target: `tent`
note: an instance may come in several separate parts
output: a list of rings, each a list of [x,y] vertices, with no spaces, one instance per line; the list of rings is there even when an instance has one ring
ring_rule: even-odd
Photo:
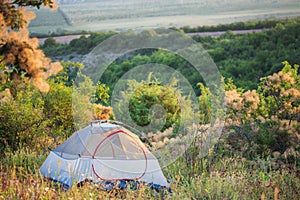
[[[40,168],[41,173],[46,177],[57,182],[62,183],[64,187],[69,188],[73,185],[88,180],[95,183],[100,183],[106,181],[115,181],[120,180],[131,181],[139,181],[143,183],[153,184],[168,188],[168,184],[163,174],[158,161],[155,157],[146,147],[141,141],[138,136],[134,134],[127,128],[119,124],[113,123],[109,121],[96,121],[82,129],[75,132],[64,142],[52,150]]]

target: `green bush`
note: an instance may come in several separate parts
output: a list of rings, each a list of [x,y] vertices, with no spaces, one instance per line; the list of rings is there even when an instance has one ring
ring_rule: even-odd
[[[155,121],[157,118],[160,122],[162,116],[166,113],[166,121],[161,131],[163,131],[170,127],[174,126],[178,126],[180,119],[181,110],[179,102],[174,92],[174,89],[154,83],[155,84],[144,84],[135,91],[131,97],[129,103],[129,110],[131,118],[140,126],[144,126],[149,125],[151,121]],[[162,106],[163,110],[156,110],[156,115],[162,115],[160,116],[151,116],[150,109],[157,104]]]
[[[44,135],[46,130],[45,127],[46,127],[43,110],[44,108],[44,100],[40,91],[39,91],[31,85],[27,87],[23,87],[24,90],[18,91],[15,97],[1,103],[0,106],[0,139],[0,151],[3,152],[7,148],[13,150],[18,149],[20,144],[31,147],[35,146],[37,141],[36,141],[38,137]]]

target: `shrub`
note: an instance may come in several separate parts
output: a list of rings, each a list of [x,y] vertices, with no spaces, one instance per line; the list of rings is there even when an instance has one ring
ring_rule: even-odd
[[[162,86],[156,83],[151,84],[144,84],[136,90],[131,97],[129,103],[129,111],[132,118],[138,125],[143,126],[150,124],[151,120],[157,119],[160,121],[162,116],[164,115],[163,111],[167,112],[166,113],[166,121],[161,131],[163,131],[168,128],[174,125],[176,126],[180,121],[180,115],[181,109],[177,98],[174,92],[174,89],[164,86]],[[160,110],[155,110],[155,114],[158,116],[151,116],[150,109],[157,104],[161,105],[164,108]]]

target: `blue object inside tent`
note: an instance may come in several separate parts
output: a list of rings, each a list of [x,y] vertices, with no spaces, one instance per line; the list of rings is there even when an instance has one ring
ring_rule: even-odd
[[[158,192],[163,191],[161,190],[166,190],[170,193],[172,193],[171,189],[164,186],[158,185],[160,184],[148,183],[144,183],[139,181],[129,180],[128,180],[108,181],[110,180],[103,182],[104,189],[107,191],[109,191],[116,187],[117,187],[120,189],[130,189],[135,190],[140,188],[138,187],[142,184],[145,185],[154,190]]]
[[[124,180],[112,181],[108,180],[100,184],[102,185],[101,189],[105,190],[106,191],[110,191],[116,187],[123,190],[124,189],[129,189],[134,190],[139,189],[141,184],[142,184],[149,187],[149,188],[154,190],[157,192],[159,192],[163,190],[167,190],[170,194],[173,191],[169,188],[158,184],[150,183],[144,183],[139,181],[131,180]],[[66,184],[52,179],[53,180],[49,179],[52,181],[61,185],[61,189],[67,191],[71,188],[70,186]]]

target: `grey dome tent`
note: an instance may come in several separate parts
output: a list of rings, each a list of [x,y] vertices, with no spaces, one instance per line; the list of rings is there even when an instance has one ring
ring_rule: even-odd
[[[52,150],[40,168],[42,175],[54,181],[62,183],[65,187],[70,188],[74,184],[87,180],[97,183],[109,180],[111,181],[122,180],[131,180],[140,181],[144,183],[155,184],[164,187],[168,187],[168,184],[163,174],[158,161],[155,157],[146,147],[141,141],[137,135],[133,134],[130,130],[119,124],[108,122],[97,121],[97,123],[92,123],[84,128],[75,132],[64,142]]]

